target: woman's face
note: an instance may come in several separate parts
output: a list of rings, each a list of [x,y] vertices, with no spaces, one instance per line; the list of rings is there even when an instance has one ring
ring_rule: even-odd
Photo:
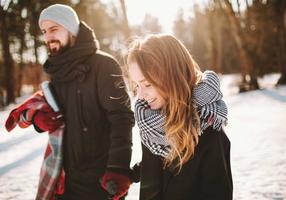
[[[137,62],[132,62],[129,64],[129,68],[128,70],[130,78],[131,78],[132,84],[134,84],[138,98],[146,100],[151,108],[152,109],[157,110],[155,109],[160,109],[164,106],[166,102],[156,89],[156,88],[151,85],[145,78],[142,73],[140,68]]]

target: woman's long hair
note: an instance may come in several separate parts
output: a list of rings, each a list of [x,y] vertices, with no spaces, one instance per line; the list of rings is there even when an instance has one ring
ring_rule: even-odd
[[[192,100],[192,92],[194,87],[198,83],[201,76],[201,72],[198,66],[184,45],[174,37],[169,35],[156,34],[158,35],[150,35],[143,40],[136,40],[132,43],[127,56],[127,63],[136,62],[139,66],[146,80],[156,88],[159,93],[164,99],[166,103],[162,110],[166,114],[165,131],[166,136],[171,148],[169,155],[164,159],[165,167],[175,164],[174,166],[180,169],[185,162],[187,162],[194,153],[195,147],[198,143],[200,130],[200,124],[197,112]]]

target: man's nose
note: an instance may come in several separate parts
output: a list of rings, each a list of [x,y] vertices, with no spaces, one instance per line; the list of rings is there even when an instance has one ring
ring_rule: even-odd
[[[53,38],[51,34],[47,33],[44,34],[44,39],[45,43],[46,43],[52,40]]]

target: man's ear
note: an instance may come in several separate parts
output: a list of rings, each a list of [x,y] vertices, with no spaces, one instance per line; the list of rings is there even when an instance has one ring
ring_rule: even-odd
[[[69,38],[71,46],[74,46],[76,39],[75,35],[74,37],[69,31]]]

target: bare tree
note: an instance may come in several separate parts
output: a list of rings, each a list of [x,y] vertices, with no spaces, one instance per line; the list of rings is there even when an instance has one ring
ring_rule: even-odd
[[[247,51],[246,44],[246,40],[241,27],[239,20],[236,16],[231,4],[228,0],[223,0],[226,15],[230,23],[231,29],[232,34],[235,42],[238,48],[241,65],[242,84],[240,86],[240,91],[243,91],[251,89],[258,89],[259,87],[257,81],[257,76],[253,71],[253,64],[252,60]]]
[[[7,21],[7,10],[4,10],[4,7],[0,6],[0,26],[1,34],[2,52],[5,76],[4,77],[4,86],[6,90],[6,105],[15,101],[14,88],[14,63],[11,55],[9,43],[9,37],[7,24],[6,19]]]
[[[274,5],[275,5],[277,16],[277,24],[279,35],[279,43],[280,48],[279,46],[280,53],[279,51],[280,62],[281,76],[278,82],[278,84],[286,84],[286,58],[285,54],[286,48],[286,1],[282,1],[276,0]]]
[[[210,34],[209,38],[210,36],[211,45],[210,43],[211,61],[211,65],[214,71],[217,72],[222,72],[222,24],[223,20],[221,15],[220,14],[221,9],[222,9],[220,4],[214,5],[219,7],[219,9],[210,10],[208,13],[208,21]]]
[[[123,14],[124,26],[124,30],[125,38],[130,38],[131,34],[129,26],[128,19],[127,15],[126,8],[125,0],[120,0],[121,8]]]

